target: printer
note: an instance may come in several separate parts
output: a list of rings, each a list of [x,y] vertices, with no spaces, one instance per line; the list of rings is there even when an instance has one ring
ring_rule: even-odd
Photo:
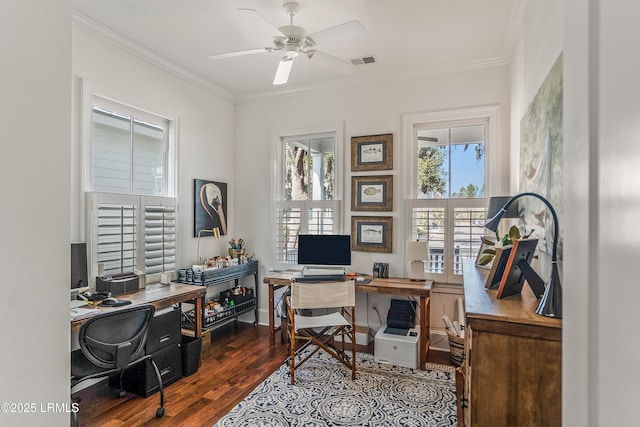
[[[387,317],[387,324],[382,326],[375,335],[374,359],[376,362],[415,369],[418,367],[418,351],[419,327],[415,326],[416,301],[413,301],[392,299],[390,308]]]
[[[109,292],[113,295],[123,294],[137,291],[140,286],[140,280],[137,274],[129,272],[130,273],[125,273],[110,275],[102,277],[96,277],[96,292]]]

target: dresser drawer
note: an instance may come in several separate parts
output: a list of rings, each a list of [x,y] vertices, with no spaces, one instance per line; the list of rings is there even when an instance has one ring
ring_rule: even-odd
[[[176,308],[172,310],[156,316],[152,319],[149,326],[147,340],[145,349],[147,354],[153,354],[159,350],[181,343],[181,325],[180,310]]]
[[[124,372],[123,385],[125,390],[141,396],[147,397],[159,391],[159,385],[151,361],[147,360]],[[153,359],[157,365],[163,380],[164,387],[176,381],[182,377],[182,354],[180,345],[177,344],[161,350],[153,354]]]

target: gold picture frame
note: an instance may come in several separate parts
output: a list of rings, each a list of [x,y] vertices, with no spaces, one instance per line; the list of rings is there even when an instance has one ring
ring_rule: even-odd
[[[358,251],[388,253],[392,253],[393,217],[369,216],[353,216],[351,219],[351,250]]]
[[[393,211],[393,175],[369,175],[367,176],[352,176],[351,181],[351,211]]]
[[[393,169],[393,133],[367,136],[351,137],[351,171],[389,170]]]

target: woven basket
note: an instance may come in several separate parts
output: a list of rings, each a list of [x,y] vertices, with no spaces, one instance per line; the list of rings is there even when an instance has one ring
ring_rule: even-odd
[[[450,359],[452,363],[456,366],[461,366],[464,360],[464,351],[465,343],[464,338],[457,337],[448,333],[448,337],[450,350]]]

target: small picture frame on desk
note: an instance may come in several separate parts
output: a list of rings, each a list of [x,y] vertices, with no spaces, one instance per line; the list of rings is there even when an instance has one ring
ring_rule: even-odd
[[[490,270],[485,283],[485,287],[488,289],[492,289],[497,287],[499,285],[505,270],[509,257],[512,247],[510,244],[509,246],[499,247],[495,248],[496,253],[493,260]]]

